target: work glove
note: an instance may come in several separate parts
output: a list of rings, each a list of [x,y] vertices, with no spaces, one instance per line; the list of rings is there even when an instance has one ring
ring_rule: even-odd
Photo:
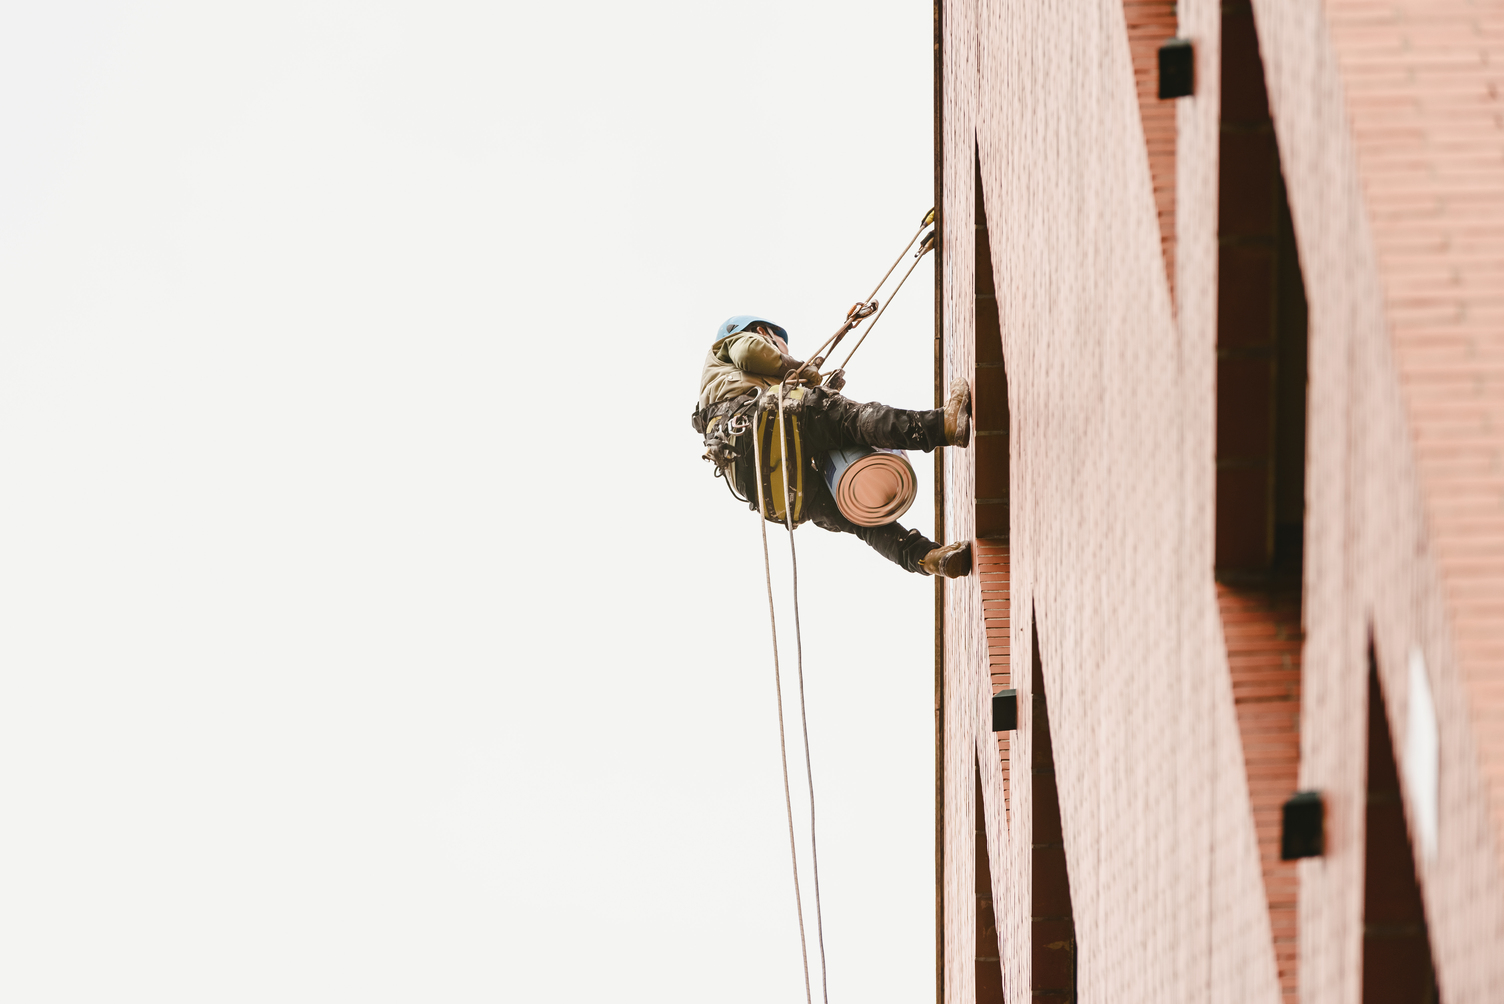
[[[807,364],[790,356],[783,356],[780,378],[786,378],[792,373],[798,371],[797,382],[813,386],[819,384],[821,378],[818,372],[818,360]]]

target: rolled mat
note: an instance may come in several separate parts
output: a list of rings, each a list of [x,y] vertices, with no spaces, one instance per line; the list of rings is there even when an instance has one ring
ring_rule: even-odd
[[[911,507],[917,492],[917,480],[904,451],[862,447],[829,451],[825,468],[826,482],[842,514],[855,525],[869,527],[894,522]]]

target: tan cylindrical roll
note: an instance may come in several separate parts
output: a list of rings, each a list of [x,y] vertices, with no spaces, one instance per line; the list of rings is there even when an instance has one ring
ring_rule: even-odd
[[[859,526],[877,526],[895,521],[909,509],[917,495],[917,478],[902,451],[875,450],[850,462],[840,474],[834,493],[838,507],[845,517]]]

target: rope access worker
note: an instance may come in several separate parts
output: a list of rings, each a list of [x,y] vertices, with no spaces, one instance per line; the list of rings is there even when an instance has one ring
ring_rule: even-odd
[[[718,327],[705,361],[692,425],[703,435],[710,459],[738,497],[757,510],[759,477],[768,503],[767,519],[783,523],[786,498],[793,524],[809,519],[827,531],[853,533],[886,558],[911,572],[955,578],[969,573],[973,560],[970,540],[942,546],[896,522],[861,527],[844,516],[819,471],[819,461],[830,451],[859,446],[930,451],[940,446],[968,447],[971,429],[971,396],[966,380],[953,381],[945,408],[917,411],[897,409],[878,403],[858,403],[841,396],[839,370],[821,384],[817,359],[808,364],[790,356],[786,330],[762,317],[742,315],[729,318]],[[788,441],[776,436],[781,385]],[[755,471],[753,436],[762,448],[762,471]],[[785,467],[785,455],[795,460]]]

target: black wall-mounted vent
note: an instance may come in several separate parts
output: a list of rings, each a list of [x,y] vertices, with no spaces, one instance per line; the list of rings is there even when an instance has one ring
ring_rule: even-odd
[[[1320,792],[1309,791],[1296,793],[1283,805],[1281,848],[1281,859],[1287,861],[1310,857],[1321,857],[1324,851],[1324,805]]]
[[[1005,689],[994,695],[992,699],[992,730],[996,732],[1017,730],[1017,689]]]
[[[1194,50],[1190,40],[1176,38],[1164,43],[1158,51],[1159,83],[1158,97],[1162,100],[1174,99],[1194,95]]]

